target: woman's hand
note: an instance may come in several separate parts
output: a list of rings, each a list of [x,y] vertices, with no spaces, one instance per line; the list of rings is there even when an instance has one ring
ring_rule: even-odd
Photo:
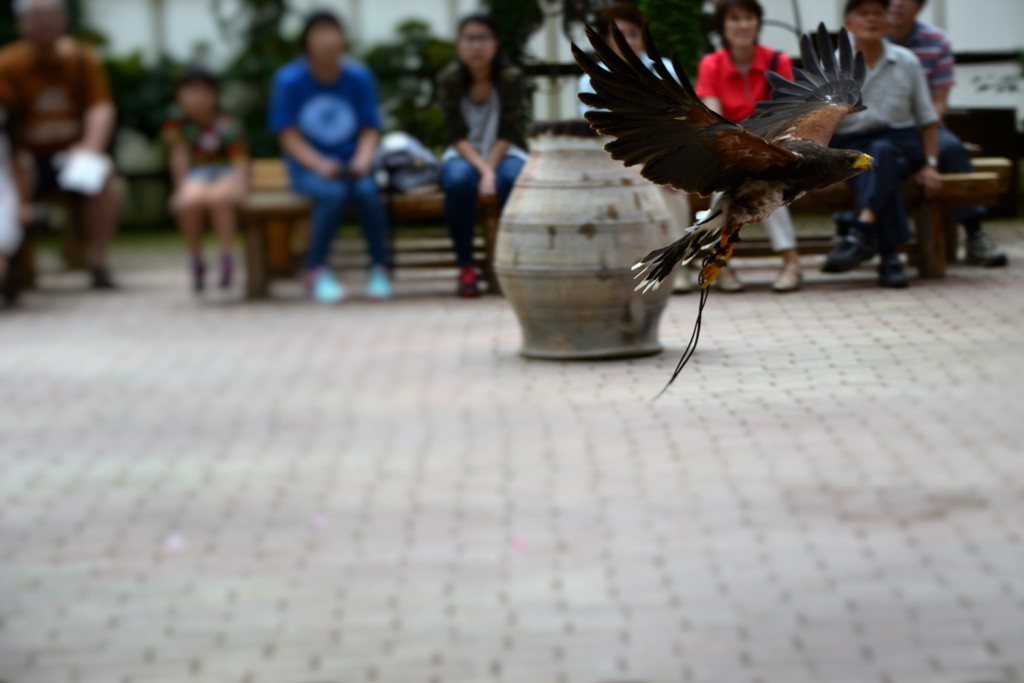
[[[481,175],[480,181],[478,187],[478,194],[481,196],[492,196],[496,194],[496,183],[495,174],[493,169],[487,168]]]
[[[339,177],[343,173],[344,168],[340,163],[333,159],[322,157],[317,162],[313,170],[319,175],[325,178],[330,179]]]
[[[358,154],[349,162],[349,169],[352,174],[357,177],[362,177],[368,175],[372,168],[373,158]]]

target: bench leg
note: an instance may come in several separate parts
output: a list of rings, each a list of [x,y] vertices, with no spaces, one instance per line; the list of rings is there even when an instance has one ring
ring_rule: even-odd
[[[86,270],[87,265],[86,253],[87,243],[83,222],[83,211],[82,200],[66,197],[59,204],[63,213],[64,224],[62,234],[61,256],[66,269],[70,271]]]
[[[488,209],[483,213],[482,220],[485,244],[485,255],[484,276],[490,293],[501,294],[501,289],[494,270],[494,259],[499,223],[499,214],[496,206],[492,209]]]
[[[17,283],[19,290],[33,288],[37,285],[38,273],[36,266],[36,258],[35,239],[30,235],[26,233],[19,248],[11,258],[8,265],[10,275]]]
[[[258,300],[267,298],[269,289],[268,255],[265,220],[252,217],[243,222],[243,228],[245,251],[246,277],[246,298],[250,300]]]
[[[945,241],[945,254],[947,263],[955,263],[957,259],[958,235],[958,223],[952,208],[948,207],[943,212],[943,226]]]
[[[947,208],[939,202],[922,202],[918,208],[915,222],[916,236],[919,252],[919,275],[923,278],[941,278],[945,276],[946,266],[945,227],[945,215]]]

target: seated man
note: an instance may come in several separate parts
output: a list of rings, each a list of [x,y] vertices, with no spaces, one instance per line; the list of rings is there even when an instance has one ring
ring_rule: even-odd
[[[868,72],[862,90],[866,110],[847,117],[832,140],[832,147],[862,150],[875,159],[876,167],[849,180],[856,196],[855,219],[840,245],[828,255],[822,269],[826,272],[845,272],[880,253],[878,285],[885,287],[905,287],[909,284],[896,248],[911,237],[902,195],[902,181],[913,173],[928,198],[941,191],[941,179],[937,168],[938,140],[938,117],[932,105],[922,68],[913,53],[886,40],[888,0],[847,0],[844,12],[844,24],[855,42],[855,48],[863,53]]]
[[[114,130],[115,110],[101,63],[93,51],[65,35],[67,17],[61,0],[15,0],[13,7],[23,39],[0,50],[0,78],[10,97],[11,113],[18,123],[14,142],[19,151],[19,174],[25,178],[22,198],[26,203],[58,188],[59,165],[77,153],[104,156]],[[108,172],[97,193],[82,195],[83,222],[90,238],[88,257],[94,289],[111,289],[115,286],[110,276],[107,261],[109,244],[116,230],[118,208],[112,173]]]
[[[301,35],[301,44],[306,56],[281,68],[275,76],[268,125],[279,137],[280,144],[285,153],[293,191],[314,201],[310,224],[310,242],[306,260],[306,286],[310,298],[321,303],[337,303],[345,297],[345,290],[326,267],[330,246],[343,218],[348,201],[352,200],[367,243],[371,265],[365,294],[372,299],[391,298],[391,285],[387,265],[387,217],[371,170],[381,124],[373,74],[364,66],[343,58],[346,47],[346,34],[339,18],[324,10],[309,16]]]
[[[916,19],[928,0],[891,0],[889,15],[890,22],[889,39],[913,52],[921,62],[930,90],[932,101],[940,120],[945,116],[950,91],[955,83],[953,54],[948,36],[941,29]],[[958,221],[964,226],[967,237],[967,262],[988,267],[1006,266],[1007,257],[982,229],[981,220],[985,213],[984,206],[955,207],[954,213]],[[974,170],[969,153],[957,136],[940,124],[939,133],[938,169],[944,173],[968,173]]]

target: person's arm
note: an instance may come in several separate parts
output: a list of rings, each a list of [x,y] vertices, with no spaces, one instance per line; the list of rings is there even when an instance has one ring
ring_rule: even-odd
[[[250,177],[250,166],[248,158],[236,158],[231,164],[236,181],[241,194],[243,195],[248,194]]]
[[[109,102],[94,104],[85,113],[84,120],[83,135],[77,146],[91,152],[99,154],[105,154],[113,135],[116,117],[116,110],[113,104]]]
[[[343,171],[341,164],[320,154],[303,136],[298,127],[300,99],[292,91],[289,67],[284,67],[275,75],[268,110],[268,126],[271,131],[276,133],[281,150],[298,164],[326,178],[338,177]]]
[[[525,107],[527,94],[522,74],[518,69],[511,67],[506,67],[499,76],[495,87],[499,88],[500,110],[499,122],[496,137],[496,144],[489,153],[488,158],[489,164],[493,169],[502,160],[512,145],[520,141],[523,137],[526,118]]]
[[[921,187],[926,199],[934,199],[942,190],[942,181],[937,165],[939,145],[938,138],[938,121],[925,125],[921,130],[922,140],[925,154],[927,161],[918,171],[916,175],[916,180]]]
[[[349,164],[350,171],[355,175],[361,177],[367,175],[372,169],[374,157],[380,138],[380,132],[375,128],[362,128],[358,134],[356,151]]]
[[[239,201],[248,192],[250,177],[250,164],[248,151],[243,130],[237,121],[230,119],[226,135],[226,153],[232,169],[235,186],[239,194]]]
[[[191,155],[187,144],[184,140],[180,140],[173,145],[170,151],[170,168],[173,187],[176,191],[182,185],[189,171],[191,164]]]
[[[282,150],[299,164],[326,178],[338,177],[344,170],[340,163],[321,154],[304,138],[297,128],[289,127],[280,132],[278,139]]]
[[[498,139],[492,147],[488,155],[486,163],[491,169],[495,169],[505,157],[511,147],[511,143],[507,140],[502,139]]]
[[[708,96],[700,98],[703,103],[710,109],[721,116],[722,110],[721,101],[717,97]]]
[[[931,87],[930,92],[933,106],[940,119],[944,119],[947,112],[948,106],[949,95],[951,88],[947,87]]]
[[[105,154],[111,142],[116,122],[116,108],[113,102],[106,73],[98,57],[90,48],[78,47],[82,51],[80,57],[83,67],[80,78],[83,82],[75,85],[84,91],[83,134],[76,146],[96,154]]]
[[[460,104],[464,92],[461,83],[461,77],[454,65],[449,65],[439,75],[437,81],[437,102],[442,112],[444,121],[446,143],[454,147],[467,138],[468,134],[468,127],[461,113]]]
[[[717,88],[719,84],[713,63],[714,55],[705,55],[699,62],[697,80],[695,86],[695,93],[708,108],[721,115],[722,111],[722,105]]]
[[[942,43],[939,54],[935,60],[926,76],[933,105],[939,117],[940,121],[944,119],[948,109],[949,94],[956,81],[955,76],[955,60],[951,44],[947,38]]]
[[[364,77],[359,81],[361,85],[356,92],[354,104],[356,109],[359,129],[356,141],[356,150],[349,164],[349,169],[354,176],[362,177],[371,173],[383,123],[380,113],[379,100],[377,93],[376,80],[372,71],[367,69],[360,72]]]
[[[937,165],[939,148],[938,137],[939,118],[932,103],[929,89],[923,69],[919,62],[914,61],[911,70],[911,103],[915,118],[919,126],[926,162],[915,174],[915,178],[927,199],[931,199],[937,196],[941,190],[942,184]]]

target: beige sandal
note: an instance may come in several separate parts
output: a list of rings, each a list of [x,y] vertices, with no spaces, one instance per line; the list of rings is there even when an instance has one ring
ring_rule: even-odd
[[[800,288],[802,281],[802,277],[798,264],[789,263],[784,265],[782,269],[772,285],[774,291],[781,293],[795,291]]]
[[[732,267],[726,266],[719,274],[714,283],[720,291],[731,293],[736,293],[744,290],[744,285]]]

